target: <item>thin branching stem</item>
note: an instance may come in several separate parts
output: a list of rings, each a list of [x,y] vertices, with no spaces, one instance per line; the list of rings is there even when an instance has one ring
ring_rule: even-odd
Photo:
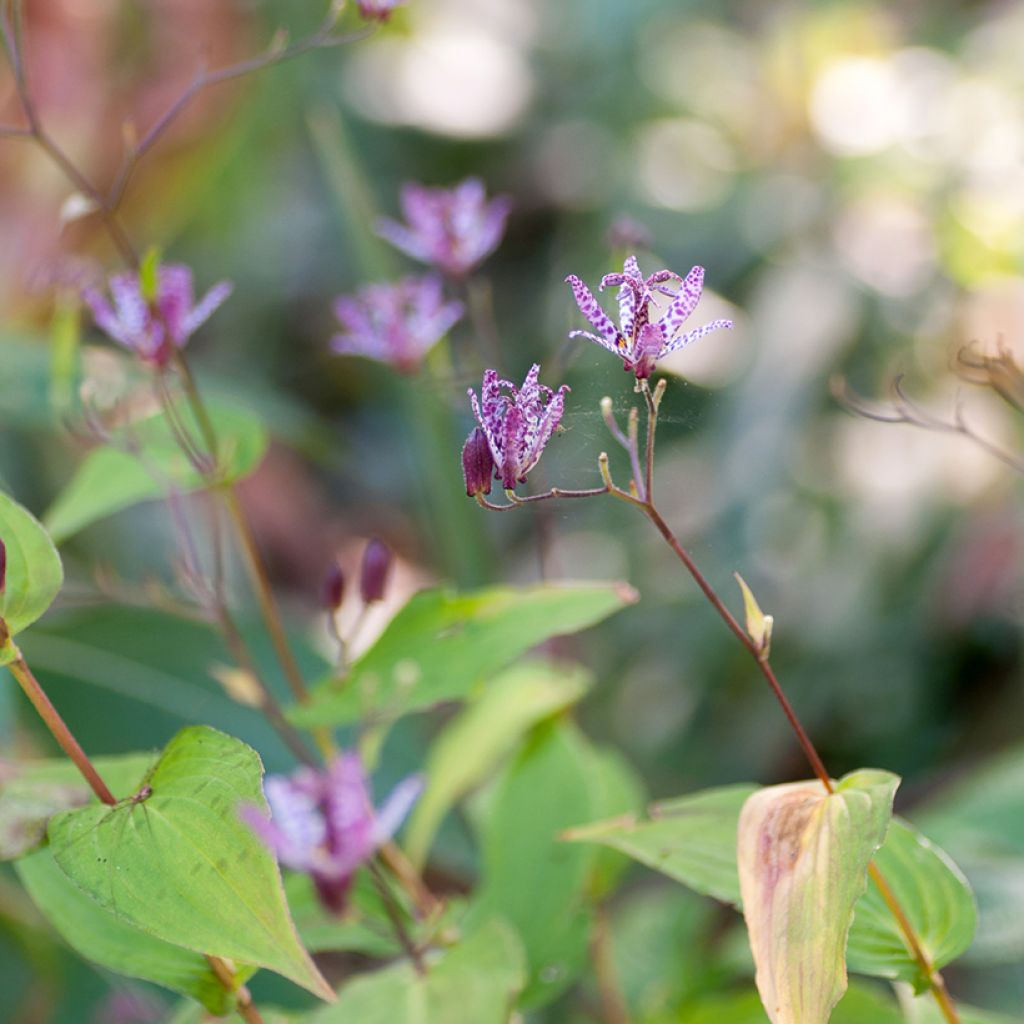
[[[60,747],[75,765],[102,803],[113,806],[117,801],[52,703],[20,652],[7,666]]]
[[[251,994],[245,985],[236,982],[235,973],[225,960],[219,957],[207,955],[206,959],[218,981],[225,991],[234,996],[235,1002],[235,1008],[240,1017],[249,1024],[264,1024],[264,1019],[253,1001]]]

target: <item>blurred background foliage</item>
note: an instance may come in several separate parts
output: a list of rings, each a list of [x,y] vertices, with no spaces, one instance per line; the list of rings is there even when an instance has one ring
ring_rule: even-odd
[[[572,271],[592,283],[622,262],[607,233],[625,216],[650,232],[641,267],[708,268],[700,321],[727,314],[738,323],[674,357],[659,437],[658,502],[710,578],[727,594],[739,568],[775,621],[775,666],[834,774],[871,764],[906,776],[896,806],[905,815],[931,800],[934,821],[958,821],[940,794],[996,751],[1011,750],[1008,793],[1024,793],[1024,762],[1011,751],[1024,740],[1024,519],[1020,478],[964,439],[853,417],[829,396],[829,378],[843,373],[862,394],[883,396],[897,373],[922,406],[949,419],[958,401],[983,435],[1019,452],[1022,426],[992,394],[959,382],[949,368],[959,346],[1007,344],[1024,360],[1024,6],[1015,3],[683,2],[676,0],[414,0],[373,37],[204,92],[138,169],[123,210],[133,238],[195,267],[200,286],[230,277],[235,295],[191,346],[205,389],[253,404],[277,440],[243,495],[312,665],[328,649],[314,613],[322,576],[333,555],[352,566],[367,535],[384,536],[403,560],[391,604],[428,579],[627,578],[642,601],[565,648],[600,676],[580,715],[589,734],[624,751],[656,798],[734,780],[778,781],[806,775],[799,751],[745,657],[638,516],[613,501],[547,506],[537,514],[486,517],[463,496],[457,450],[471,422],[464,392],[490,364],[519,379],[536,359],[548,384],[571,383],[564,426],[537,473],[544,485],[594,486],[597,452],[609,446],[596,404],[608,392],[621,412],[633,401],[627,375],[597,347],[565,337],[580,322],[563,277]],[[159,744],[187,720],[222,725],[256,744],[272,769],[288,762],[268,729],[228,699],[209,671],[228,656],[198,627],[155,610],[110,608],[104,590],[146,603],[150,577],[173,587],[172,538],[164,512],[150,505],[91,528],[64,549],[71,583],[26,649],[87,748],[99,755]],[[67,345],[67,315],[52,286],[109,271],[116,259],[94,217],[60,223],[69,187],[28,143],[0,140],[0,360],[0,478],[34,511],[48,506],[82,452],[64,426],[76,413],[79,375],[100,398],[136,372],[86,326],[80,352]],[[114,176],[125,132],[143,131],[205,62],[212,66],[256,52],[281,25],[299,39],[323,13],[297,0],[114,2],[28,0],[28,72],[48,126],[99,182]],[[403,180],[449,185],[472,173],[515,201],[507,236],[476,287],[492,291],[499,350],[465,321],[417,378],[330,354],[331,298],[362,283],[415,269],[371,234],[377,213],[395,214]],[[0,878],[0,988],[10,1020],[43,1020],[62,999],[69,1022],[105,983],[43,938],[6,872]],[[651,956],[677,956],[719,920],[694,898],[642,874],[614,909],[627,983],[659,1007],[709,984],[708,968],[675,971],[673,993],[643,990]],[[1019,1014],[1024,1003],[1024,935],[1005,907],[1024,908],[1024,847],[975,844],[975,885],[1005,912],[999,936],[982,928],[978,956],[951,974],[951,988],[979,1004]],[[49,748],[9,686],[0,691],[0,744],[17,756]],[[396,777],[420,763],[434,720],[403,725],[385,751],[385,774]],[[726,939],[716,970],[734,974],[743,944]],[[18,117],[8,70],[0,78],[4,122]],[[451,864],[466,863],[465,834],[448,830]],[[939,837],[955,854],[960,828]]]

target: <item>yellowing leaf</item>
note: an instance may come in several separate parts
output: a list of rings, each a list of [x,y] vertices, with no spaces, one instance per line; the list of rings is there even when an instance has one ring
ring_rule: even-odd
[[[855,903],[866,887],[867,866],[884,839],[891,818],[893,798],[899,779],[886,771],[863,770],[844,777],[829,795],[819,782],[803,782],[761,789],[747,800],[740,815],[737,852],[743,908],[756,966],[756,982],[763,1004],[773,1024],[824,1024],[847,987],[845,949]]]

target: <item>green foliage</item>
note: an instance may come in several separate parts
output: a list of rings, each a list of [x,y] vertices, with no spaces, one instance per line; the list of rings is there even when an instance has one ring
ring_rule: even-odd
[[[31,514],[7,495],[0,492],[0,537],[6,548],[6,586],[0,597],[0,616],[5,621],[8,634],[13,637],[37,620],[49,607],[63,584],[63,570],[59,556],[47,532]],[[5,642],[0,648],[0,664],[7,664],[16,657],[14,646]]]
[[[737,823],[743,804],[759,788],[752,784],[737,784],[708,790],[656,804],[650,809],[650,819],[640,820],[632,817],[593,824],[571,830],[568,837],[575,841],[597,842],[617,850],[703,894],[737,906],[741,900],[736,865]]]
[[[673,1024],[766,1024],[768,1018],[756,992],[751,991],[740,995],[724,996],[707,999],[686,1010],[673,1020]],[[885,998],[873,989],[855,984],[850,986],[846,993],[836,1006],[830,1018],[830,1024],[903,1024],[904,1017],[892,1000]]]
[[[523,953],[511,928],[493,919],[465,938],[435,961],[430,961],[425,976],[419,975],[411,964],[402,962],[380,971],[356,979],[342,988],[338,1002],[315,1013],[308,1024],[443,1024],[507,1024],[512,1006],[524,982]]]
[[[749,797],[739,818],[737,855],[744,914],[756,967],[756,984],[773,1024],[825,1024],[847,987],[845,951],[855,903],[867,887],[867,867],[885,837],[892,813],[892,801],[900,779],[890,773],[864,769],[843,777],[829,793],[819,781],[767,787]]]
[[[47,821],[57,812],[86,804],[96,799],[91,789],[83,780],[77,769],[69,760],[54,760],[0,763],[0,860],[17,858],[45,840]],[[128,795],[155,760],[154,754],[131,754],[118,756],[92,759],[93,765],[115,795]]]
[[[530,975],[520,1004],[527,1008],[544,1005],[566,989],[578,975],[585,961],[592,917],[587,895],[596,860],[594,850],[561,841],[562,832],[594,814],[627,808],[612,808],[601,802],[610,795],[599,777],[595,752],[570,721],[542,724],[497,784],[486,805],[480,835],[483,862],[482,881],[468,915],[468,922],[478,922],[497,916],[515,926],[526,952]]]
[[[545,585],[518,588],[493,587],[458,595],[439,588],[418,593],[401,609],[375,644],[353,666],[346,679],[329,681],[316,688],[311,702],[291,710],[292,721],[302,726],[343,724],[374,716],[387,720],[446,701],[465,698],[520,655],[549,638],[575,632],[599,622],[636,598],[630,589],[618,584]]]
[[[169,943],[197,951],[270,968],[319,995],[330,997],[329,989],[298,940],[285,900],[277,864],[257,836],[236,817],[239,806],[246,803],[264,807],[261,788],[262,767],[257,754],[243,743],[207,727],[189,727],[176,734],[143,784],[149,789],[112,807],[93,805],[59,814],[51,821],[49,832],[53,855],[60,868],[79,887],[120,920]]]
[[[885,843],[875,860],[913,926],[923,948],[937,968],[941,968],[964,952],[970,944],[976,925],[976,911],[970,887],[959,869],[944,853],[906,823],[897,820],[892,823]],[[928,983],[909,953],[898,926],[876,887],[872,884],[857,906],[855,921],[850,936],[848,955],[850,969],[861,973],[911,982],[919,991]]]
[[[99,447],[89,453],[43,519],[56,542],[61,543],[85,527],[105,517],[144,501],[161,498],[171,492],[186,493],[205,488],[208,482],[183,453],[171,424],[162,411],[121,428],[114,433],[113,444]],[[218,443],[217,467],[214,474],[218,483],[235,482],[252,472],[262,460],[268,441],[265,427],[255,414],[227,406],[210,406],[209,415]],[[203,434],[192,413],[183,406],[176,410],[187,430],[202,445]]]
[[[571,838],[610,846],[703,894],[739,906],[740,894],[736,862],[736,839],[739,810],[756,787],[741,785],[712,789],[654,805],[648,820],[629,819],[601,822],[571,830]],[[925,947],[941,967],[961,954],[968,946],[976,924],[972,891],[961,873],[945,854],[903,821],[893,821],[875,860],[921,935]],[[857,903],[849,938],[848,968],[857,973],[914,981],[919,977],[917,968],[877,890],[871,885]]]
[[[422,865],[437,829],[444,816],[459,799],[484,780],[509,755],[523,735],[539,721],[560,711],[582,698],[592,684],[592,677],[580,667],[530,660],[514,667],[496,679],[454,719],[433,742],[424,769],[426,784],[405,832],[405,851],[414,864]]]
[[[44,848],[18,861],[15,866],[19,878],[38,907],[68,944],[86,959],[121,974],[150,981],[197,1000],[213,1014],[229,1013],[234,1003],[213,973],[206,959],[201,954],[161,940],[143,930],[133,927],[106,910],[81,890],[57,867],[50,850]],[[243,981],[252,974],[254,969],[242,966],[237,976]]]

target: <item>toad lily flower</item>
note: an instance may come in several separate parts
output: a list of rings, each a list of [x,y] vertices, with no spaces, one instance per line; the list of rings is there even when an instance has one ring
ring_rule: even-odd
[[[369,20],[374,20],[382,22],[386,21],[397,7],[404,5],[405,0],[357,0],[358,11],[363,18]]]
[[[422,277],[410,277],[396,283],[377,283],[364,286],[353,296],[340,297],[335,304],[335,312],[345,331],[332,338],[332,348],[339,354],[362,356],[386,363],[405,373],[417,371],[426,353],[463,315],[463,305],[458,302],[444,302],[440,278],[433,275]]]
[[[623,272],[604,275],[600,285],[601,291],[607,286],[618,286],[619,328],[609,317],[584,283],[576,276],[570,275],[565,279],[571,286],[579,309],[595,328],[597,334],[579,330],[570,332],[570,337],[584,336],[623,358],[625,370],[634,372],[638,379],[649,378],[658,360],[715,330],[732,326],[732,320],[718,319],[682,334],[679,330],[697,306],[702,292],[704,272],[702,267],[694,266],[684,280],[670,270],[659,270],[644,280],[635,256],[626,259]],[[655,292],[668,296],[671,300],[657,322],[651,321],[651,305]],[[681,282],[677,292],[666,282]]]
[[[270,847],[282,865],[310,875],[323,905],[336,914],[343,910],[355,871],[396,831],[421,791],[422,781],[414,776],[399,784],[379,811],[373,809],[361,760],[356,753],[342,753],[322,771],[304,767],[291,776],[268,776],[263,787],[273,816],[268,820],[256,805],[246,804],[239,809],[240,818]]]
[[[429,188],[413,182],[404,185],[401,192],[401,204],[408,226],[387,218],[378,221],[376,233],[416,260],[431,265],[452,278],[463,278],[496,248],[502,237],[510,207],[510,200],[500,196],[487,202],[483,183],[478,178],[469,178],[451,189]]]
[[[83,291],[83,299],[90,306],[96,325],[115,341],[136,353],[142,360],[158,366],[166,365],[175,348],[183,348],[191,336],[230,295],[233,285],[226,280],[214,285],[196,305],[194,298],[192,270],[185,265],[169,265],[158,266],[155,271],[153,293],[147,297],[140,273],[131,272],[113,275],[108,282],[114,306],[97,290],[89,288]]]
[[[524,482],[529,471],[538,463],[545,446],[559,423],[563,413],[564,395],[569,389],[565,384],[556,393],[538,382],[539,364],[533,364],[521,388],[517,389],[511,382],[499,378],[497,371],[490,369],[484,372],[480,402],[472,388],[468,390],[474,414],[486,439],[495,467],[495,474],[507,489],[513,489],[517,482]],[[502,394],[502,388],[507,388],[512,394]]]

